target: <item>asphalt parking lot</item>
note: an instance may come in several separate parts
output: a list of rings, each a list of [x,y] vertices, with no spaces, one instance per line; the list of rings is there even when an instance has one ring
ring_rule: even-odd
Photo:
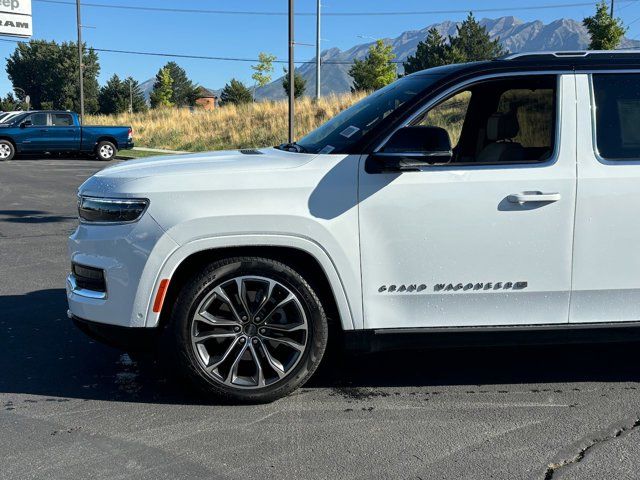
[[[106,165],[95,161],[45,158],[0,162],[0,479],[195,479],[490,479],[636,479],[640,477],[640,345],[586,346],[434,350],[351,357],[328,369],[295,394],[267,406],[221,406],[170,380],[150,362],[137,363],[123,353],[90,341],[67,320],[64,281],[68,268],[66,237],[76,226],[75,190],[85,178]]]

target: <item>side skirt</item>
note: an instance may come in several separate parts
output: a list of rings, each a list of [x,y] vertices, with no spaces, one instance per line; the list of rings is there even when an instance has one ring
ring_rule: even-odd
[[[623,322],[617,323],[534,325],[489,327],[439,327],[365,330],[345,332],[344,336],[346,349],[366,353],[393,350],[448,347],[539,345],[606,343],[640,342],[640,322]]]

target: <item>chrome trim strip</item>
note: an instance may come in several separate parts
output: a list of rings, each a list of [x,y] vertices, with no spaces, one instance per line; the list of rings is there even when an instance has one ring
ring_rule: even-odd
[[[67,285],[70,291],[75,294],[87,298],[103,300],[107,298],[107,292],[100,292],[86,289],[78,287],[75,278],[72,273],[67,276]]]

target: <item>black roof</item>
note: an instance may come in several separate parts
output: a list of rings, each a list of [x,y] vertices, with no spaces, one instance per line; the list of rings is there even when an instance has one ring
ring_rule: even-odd
[[[446,77],[452,74],[459,78],[468,74],[473,75],[514,71],[567,70],[596,70],[619,69],[640,69],[640,50],[617,50],[615,51],[575,51],[553,52],[529,52],[506,55],[493,60],[450,65],[433,68],[414,73],[413,75],[430,74],[438,74]]]

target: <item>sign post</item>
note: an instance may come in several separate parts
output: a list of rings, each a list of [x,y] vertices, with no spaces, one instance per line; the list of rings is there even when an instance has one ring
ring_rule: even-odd
[[[27,38],[32,36],[33,32],[32,19],[32,9],[31,0],[0,0],[0,35],[7,35]]]

